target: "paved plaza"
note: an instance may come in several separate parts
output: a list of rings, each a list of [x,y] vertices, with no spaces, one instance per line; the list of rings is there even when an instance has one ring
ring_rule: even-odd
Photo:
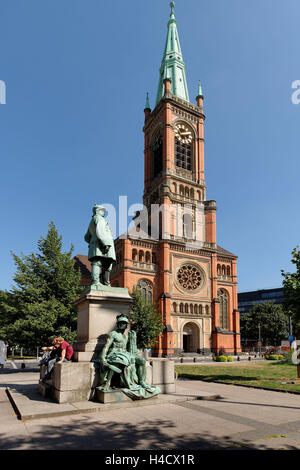
[[[103,410],[104,405],[87,402],[72,404],[57,404],[38,396],[36,392],[39,373],[34,369],[17,369],[8,367],[0,372],[0,449],[17,450],[139,450],[151,449],[214,450],[272,449],[300,450],[300,420],[299,395],[196,381],[177,380],[175,396],[164,396],[136,406],[123,404]],[[31,409],[32,413],[19,420],[15,412]],[[19,410],[13,407],[7,389],[16,400]],[[44,413],[39,415],[44,405]]]

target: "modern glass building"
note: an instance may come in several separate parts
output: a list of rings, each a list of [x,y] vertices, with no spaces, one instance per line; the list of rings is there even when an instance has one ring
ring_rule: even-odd
[[[282,288],[268,289],[260,290],[245,292],[238,293],[238,308],[241,315],[242,315],[250,311],[254,304],[265,303],[263,302],[271,301],[277,304],[283,304],[283,288]]]

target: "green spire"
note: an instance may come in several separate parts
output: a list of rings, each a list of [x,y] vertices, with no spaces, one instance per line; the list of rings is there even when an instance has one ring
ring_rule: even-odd
[[[177,22],[175,18],[174,10],[175,2],[170,3],[171,10],[165,47],[164,53],[160,70],[160,76],[157,95],[156,105],[164,95],[164,86],[163,82],[165,78],[171,78],[171,93],[189,102],[189,96],[187,87],[185,66],[181,50],[177,28]]]
[[[146,100],[145,109],[152,109],[150,107],[149,98],[149,94],[147,91]]]

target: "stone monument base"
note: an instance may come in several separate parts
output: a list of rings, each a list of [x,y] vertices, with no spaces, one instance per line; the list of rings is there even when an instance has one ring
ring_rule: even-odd
[[[89,287],[86,291],[75,304],[77,308],[77,342],[74,346],[74,360],[80,362],[89,362],[97,355],[105,343],[107,334],[115,328],[117,314],[130,315],[130,307],[132,300],[127,288],[121,288],[102,286],[100,290],[91,290]]]
[[[94,367],[94,363],[74,362],[56,364],[52,373],[52,378],[44,383],[42,381],[46,372],[46,368],[43,364],[40,369],[39,391],[42,396],[54,399],[58,403],[84,401],[93,399],[94,395],[94,390],[97,384],[97,372]]]
[[[51,379],[45,383],[41,382],[45,374],[45,366],[41,366],[39,390],[42,395],[53,399],[58,403],[83,401],[96,399],[96,388],[99,383],[99,372],[93,360],[98,357],[109,333],[114,330],[116,323],[116,315],[120,314],[129,316],[132,300],[127,288],[119,288],[102,286],[97,290],[88,288],[76,303],[77,309],[77,342],[74,346],[74,362],[57,363],[54,368]],[[147,365],[146,384],[160,387],[162,393],[175,393],[174,372],[174,361],[164,358],[149,358]],[[120,395],[115,395],[117,402]]]
[[[56,403],[62,403],[92,400],[97,400],[98,370],[92,362],[66,362],[61,364],[56,364],[52,374],[52,378],[45,383],[42,382],[46,371],[45,365],[41,366],[40,373],[39,391],[42,396],[53,399]],[[146,381],[148,385],[158,386],[163,394],[168,394],[175,393],[175,382],[174,361],[166,358],[149,358],[147,365],[147,370]],[[122,395],[114,395],[118,398],[111,398],[112,401],[100,401],[103,403],[108,403],[120,401],[118,397],[122,397],[123,402],[125,394],[118,391],[113,390],[113,392]],[[132,401],[130,397],[125,397],[130,401]]]
[[[122,390],[123,389],[117,390],[102,391],[100,387],[97,387],[95,397],[97,401],[104,404],[111,403],[129,402],[133,401],[133,400],[125,394]],[[158,397],[158,395],[154,395],[153,397],[149,398],[147,398],[147,400],[151,399],[151,400]]]
[[[118,403],[128,401],[133,401],[120,389],[121,390],[116,390],[104,391],[97,387],[95,397],[97,401],[104,404],[111,403]]]

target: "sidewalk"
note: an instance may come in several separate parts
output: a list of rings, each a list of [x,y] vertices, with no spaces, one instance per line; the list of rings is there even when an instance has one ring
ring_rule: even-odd
[[[221,398],[218,394],[198,391],[197,395],[185,392],[177,392],[174,394],[162,394],[152,399],[120,403],[104,404],[92,401],[85,401],[70,403],[57,403],[53,400],[41,396],[38,391],[38,387],[39,373],[33,372],[26,372],[27,381],[18,382],[19,375],[15,375],[15,383],[11,379],[9,384],[5,386],[5,390],[10,401],[18,418],[24,421],[48,417],[61,416],[84,413],[105,412],[116,409],[122,409],[142,407],[142,406],[161,405],[192,400],[211,400]],[[19,372],[25,374],[24,370]],[[0,387],[2,382],[0,376]]]
[[[139,405],[112,407],[108,408],[104,405],[88,402],[73,404],[56,404],[36,395],[38,372],[23,370],[12,370],[0,373],[0,449],[67,450],[138,450],[149,449],[170,450],[174,449],[197,450],[260,450],[271,449],[300,450],[300,418],[299,397],[296,395],[197,381],[176,380],[176,394],[157,398]],[[23,416],[22,420],[18,419],[7,396],[5,388],[9,388],[20,412]]]

